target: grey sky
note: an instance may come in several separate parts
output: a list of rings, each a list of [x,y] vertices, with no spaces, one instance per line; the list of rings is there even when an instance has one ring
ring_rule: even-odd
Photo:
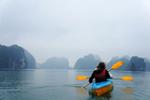
[[[6,45],[18,44],[23,47],[33,54],[37,61],[41,62],[45,61],[48,57],[57,56],[64,56],[68,58],[72,63],[80,57],[89,53],[97,54],[104,60],[110,60],[114,56],[119,56],[128,55],[130,56],[135,55],[150,58],[150,45],[149,47],[150,39],[150,0],[0,0],[0,43]]]

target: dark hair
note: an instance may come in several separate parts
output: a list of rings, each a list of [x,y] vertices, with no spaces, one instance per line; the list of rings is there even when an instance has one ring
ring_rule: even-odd
[[[105,63],[104,62],[100,62],[97,67],[99,69],[105,69]]]

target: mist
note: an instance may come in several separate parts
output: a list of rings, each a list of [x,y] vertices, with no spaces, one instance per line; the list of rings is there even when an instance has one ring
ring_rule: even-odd
[[[8,45],[17,44],[27,49],[36,58],[37,62],[44,62],[47,58],[55,56],[61,57],[62,56],[67,57],[72,64],[80,57],[91,53],[99,55],[102,59],[108,61],[114,56],[120,56],[127,55],[131,56],[133,55],[145,57],[150,58],[150,47],[149,45],[150,41],[149,36],[150,38],[150,0],[127,0],[123,1],[117,0],[58,0],[0,0],[0,44]]]

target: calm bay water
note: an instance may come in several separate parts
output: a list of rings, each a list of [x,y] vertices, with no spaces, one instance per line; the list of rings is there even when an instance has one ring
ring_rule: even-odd
[[[45,70],[39,69],[37,70],[32,70],[12,71],[0,71],[0,100],[149,100],[150,98],[150,73],[148,72],[130,72],[112,71],[113,76],[116,77],[120,77],[126,75],[131,75],[136,79],[132,82],[128,82],[119,80],[113,80],[114,86],[114,88],[112,92],[104,96],[100,97],[91,97],[88,93],[90,86],[86,89],[82,89],[74,86],[80,86],[84,85],[88,81],[77,81],[75,78],[78,74],[83,75],[88,75],[88,77],[91,73],[91,71],[77,70]]]

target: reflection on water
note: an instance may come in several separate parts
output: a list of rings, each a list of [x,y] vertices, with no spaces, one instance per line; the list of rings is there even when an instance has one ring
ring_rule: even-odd
[[[111,73],[115,76],[118,76],[131,75],[135,78],[133,82],[129,82],[118,80],[113,80],[113,85],[114,87],[112,92],[106,95],[99,97],[94,97],[90,95],[89,96],[89,92],[90,86],[87,87],[87,89],[79,88],[82,86],[86,83],[87,83],[87,79],[86,81],[78,81],[75,79],[77,74],[83,75],[90,76],[91,72],[92,71],[74,70],[26,70],[22,71],[0,71],[0,100],[149,100],[150,96],[150,77],[149,79],[150,73],[148,72],[126,72],[114,71]]]
[[[133,94],[134,92],[133,88],[131,87],[125,87],[127,88],[123,88],[122,91],[123,92],[127,94]]]
[[[104,95],[99,97],[95,96],[90,96],[88,100],[111,100],[112,95],[110,91],[109,93],[108,93]]]
[[[76,92],[83,95],[87,96],[89,93],[87,92],[89,91],[84,88],[76,88]]]

